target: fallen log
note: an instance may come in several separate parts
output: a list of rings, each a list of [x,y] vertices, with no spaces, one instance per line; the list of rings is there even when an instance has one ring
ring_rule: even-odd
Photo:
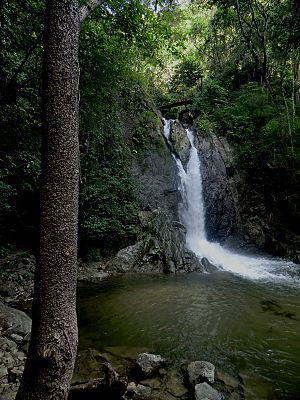
[[[159,108],[160,110],[164,110],[179,106],[191,104],[193,103],[193,100],[185,100],[176,102],[166,105],[160,106]]]

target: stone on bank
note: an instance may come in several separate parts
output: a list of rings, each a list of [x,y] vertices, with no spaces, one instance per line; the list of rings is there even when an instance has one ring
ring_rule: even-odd
[[[160,368],[161,368],[166,364],[166,360],[159,355],[148,353],[141,353],[138,357],[136,361],[136,363],[143,373],[147,375],[150,375],[154,373]]]
[[[218,391],[213,388],[208,384],[204,382],[204,383],[197,384],[195,387],[195,399],[198,400],[222,400],[222,396],[221,395]]]

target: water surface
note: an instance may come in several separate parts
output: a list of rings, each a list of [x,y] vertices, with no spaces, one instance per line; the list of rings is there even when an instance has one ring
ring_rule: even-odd
[[[212,362],[218,367],[234,375],[243,377],[247,399],[300,399],[300,333],[300,306],[299,287],[291,283],[252,281],[223,271],[212,274],[190,274],[173,276],[157,275],[127,275],[111,278],[99,284],[87,287],[79,293],[79,303],[80,349],[92,347],[101,351],[108,347],[135,349],[142,348],[162,355],[173,360],[207,360]]]

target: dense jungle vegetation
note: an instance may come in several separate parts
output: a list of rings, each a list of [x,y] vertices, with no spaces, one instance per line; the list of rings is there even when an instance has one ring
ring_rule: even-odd
[[[81,151],[80,234],[80,254],[89,258],[108,255],[134,242],[138,232],[137,213],[139,209],[136,186],[129,172],[131,161],[148,145],[147,128],[156,124],[155,110],[162,105],[185,99],[193,99],[192,107],[199,115],[197,122],[201,134],[208,134],[213,129],[220,135],[225,135],[236,148],[236,166],[247,173],[250,178],[261,183],[272,198],[290,211],[290,224],[299,234],[300,131],[299,108],[300,6],[296,0],[199,0],[184,3],[111,0],[98,7],[82,24],[80,39],[80,141]],[[38,235],[38,218],[41,157],[41,108],[44,1],[25,0],[21,2],[2,0],[0,4],[0,129],[1,133],[0,156],[0,255],[4,256],[17,248],[36,249]],[[123,137],[126,124],[130,124],[134,131],[130,141]],[[181,107],[168,112],[166,116],[177,117]]]

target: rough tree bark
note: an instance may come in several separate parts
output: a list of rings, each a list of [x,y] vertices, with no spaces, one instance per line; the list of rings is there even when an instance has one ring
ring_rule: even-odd
[[[67,398],[74,365],[77,347],[76,289],[77,267],[77,240],[79,165],[79,145],[78,141],[79,121],[79,104],[78,87],[79,79],[78,46],[80,21],[78,0],[46,0],[43,106],[43,138],[44,152],[42,182],[40,251],[35,280],[32,333],[28,357],[22,381],[17,396],[17,400],[59,400]]]
[[[81,9],[77,0],[46,0],[44,68],[43,85],[43,157],[42,180],[41,213],[40,253],[36,271],[33,308],[33,321],[30,345],[24,372],[16,400],[65,400],[68,396],[76,355],[78,337],[76,311],[78,196],[79,188],[79,66],[78,53],[80,22],[104,0],[90,0]]]

